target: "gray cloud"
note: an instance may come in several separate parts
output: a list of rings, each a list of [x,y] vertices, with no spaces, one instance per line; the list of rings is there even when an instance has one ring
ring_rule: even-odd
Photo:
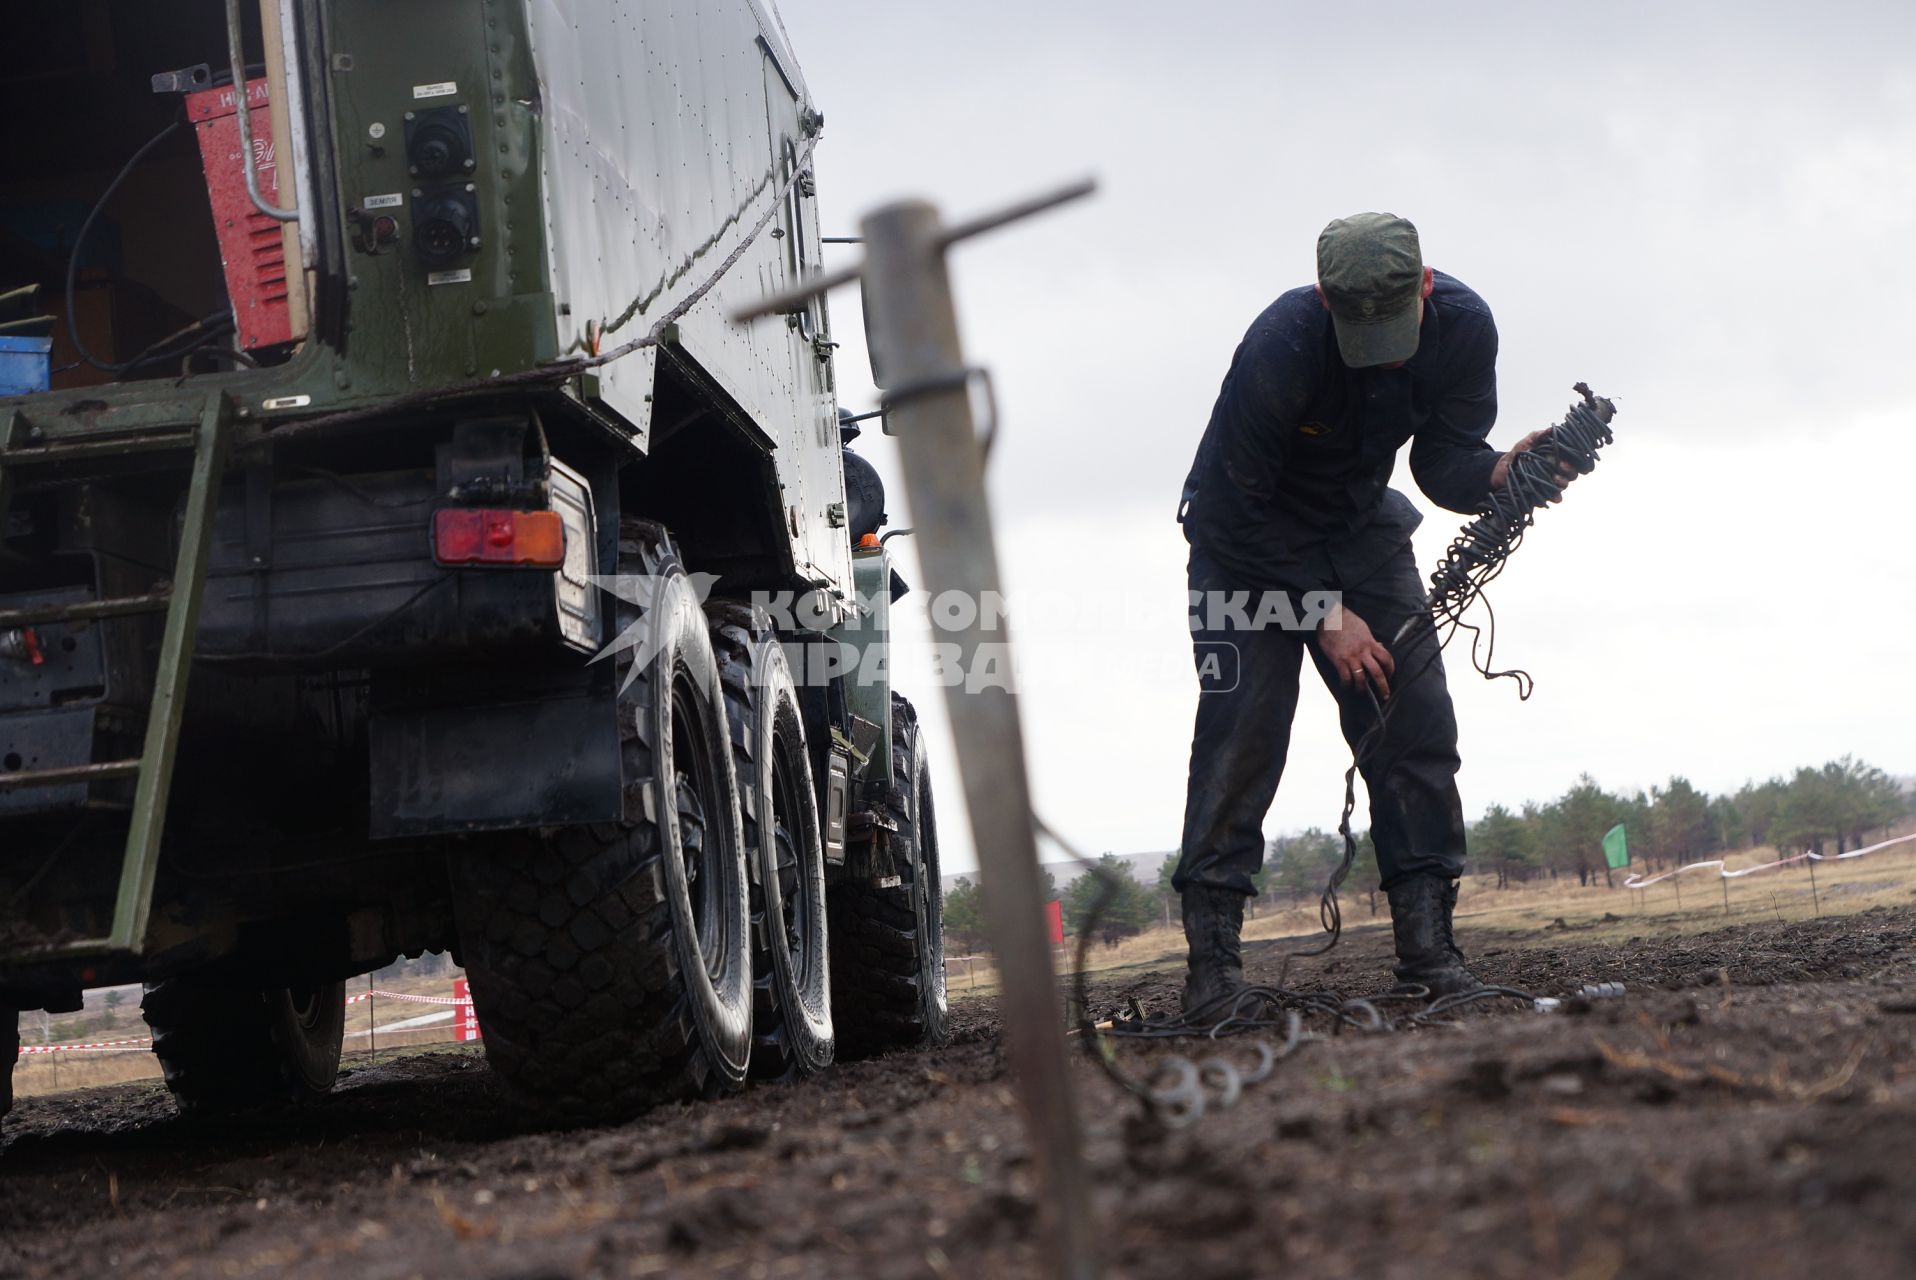
[[[1012,584],[1034,591],[1061,573],[1092,591],[1154,593],[1169,610],[1161,627],[1095,638],[1112,685],[1099,696],[1034,688],[1025,697],[1040,799],[1099,847],[1168,847],[1175,837],[1193,687],[1130,679],[1181,646],[1181,541],[1169,513],[1230,353],[1250,318],[1279,291],[1309,279],[1316,232],[1330,216],[1388,207],[1420,223],[1429,260],[1473,284],[1495,308],[1503,338],[1501,443],[1555,418],[1582,377],[1624,405],[1615,459],[1545,523],[1496,596],[1510,652],[1537,670],[1544,690],[1526,707],[1451,670],[1463,720],[1468,806],[1551,794],[1587,767],[1612,785],[1649,783],[1677,770],[1710,788],[1850,749],[1902,770],[1914,766],[1891,712],[1916,704],[1894,637],[1916,620],[1901,523],[1873,493],[1908,474],[1916,400],[1903,375],[1916,280],[1916,9],[1901,5],[1649,5],[963,4],[784,0],[783,16],[828,125],[817,166],[826,221],[836,232],[881,199],[916,193],[963,214],[1089,170],[1104,181],[1099,200],[962,249],[954,267],[971,357],[993,366],[1007,419],[991,480]],[[1272,828],[1332,820],[1344,759],[1325,698],[1308,698]],[[866,405],[854,290],[834,298],[846,400]],[[1419,542],[1427,564],[1456,520],[1439,512]],[[864,450],[890,473],[888,447]]]

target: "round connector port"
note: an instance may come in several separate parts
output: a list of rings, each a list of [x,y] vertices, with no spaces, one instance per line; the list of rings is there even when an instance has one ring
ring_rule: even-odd
[[[447,194],[428,199],[417,207],[413,239],[418,257],[429,266],[441,266],[455,261],[467,253],[476,235],[476,216],[469,197],[462,194]]]
[[[464,173],[470,166],[471,155],[468,141],[463,131],[449,123],[434,122],[423,125],[414,131],[409,143],[409,162],[413,173],[423,178],[440,178]]]

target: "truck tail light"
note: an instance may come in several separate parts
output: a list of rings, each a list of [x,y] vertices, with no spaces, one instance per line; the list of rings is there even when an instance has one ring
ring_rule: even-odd
[[[440,565],[560,568],[565,560],[565,535],[560,513],[552,511],[520,511],[497,509],[449,508],[434,512],[433,535],[435,561]]]

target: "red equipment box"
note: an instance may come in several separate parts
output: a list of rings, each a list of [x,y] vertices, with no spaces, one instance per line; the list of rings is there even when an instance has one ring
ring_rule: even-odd
[[[231,85],[188,94],[185,105],[198,137],[229,296],[233,304],[240,348],[249,350],[289,342],[292,336],[283,224],[255,209],[247,192],[241,154],[235,94]],[[261,194],[269,204],[278,204],[278,172],[268,102],[268,81],[261,78],[247,82],[246,94],[254,162]]]

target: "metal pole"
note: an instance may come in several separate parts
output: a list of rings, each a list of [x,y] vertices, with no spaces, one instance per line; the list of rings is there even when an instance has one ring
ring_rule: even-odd
[[[376,998],[374,994],[374,978],[370,972],[367,976],[368,985],[369,1037],[370,1057],[372,1062],[376,1064],[377,1058],[376,1025]]]
[[[892,415],[927,591],[964,593],[977,605],[970,626],[940,637],[959,646],[958,672],[991,675],[982,687],[947,684],[947,704],[980,865],[986,921],[1000,975],[1000,1005],[1014,1081],[1035,1150],[1043,1205],[1050,1218],[1053,1273],[1074,1279],[1093,1275],[1093,1220],[1062,1030],[1061,1003],[1052,966],[1018,705],[1011,688],[1010,644],[996,605],[1002,594],[984,482],[984,467],[943,250],[948,238],[935,207],[920,200],[885,206],[863,219],[867,321],[891,392]]]
[[[1812,889],[1813,905],[1813,910],[1816,917],[1820,919],[1820,899],[1817,890],[1815,872],[1815,861],[1812,857],[1806,864],[1808,866]]]
[[[1723,896],[1724,913],[1727,917],[1730,913],[1730,908],[1727,890],[1728,888],[1729,880],[1726,876],[1720,878],[1722,886]]]

